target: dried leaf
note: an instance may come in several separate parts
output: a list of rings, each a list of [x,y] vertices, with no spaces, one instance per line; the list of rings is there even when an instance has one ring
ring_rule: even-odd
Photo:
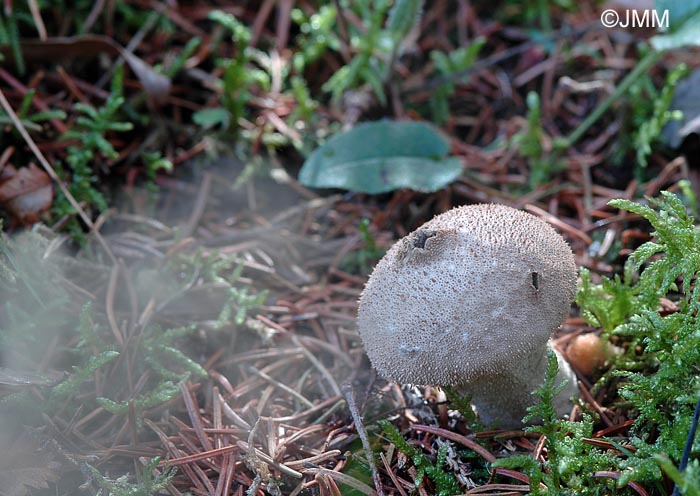
[[[30,494],[30,489],[45,489],[49,487],[47,483],[57,481],[59,477],[60,463],[54,460],[54,455],[51,450],[43,449],[28,433],[22,433],[11,445],[0,451],[0,496],[25,496]]]
[[[120,47],[120,52],[130,67],[141,83],[145,92],[157,102],[162,103],[169,94],[171,86],[171,81],[168,77],[156,72],[153,68],[138,57]]]
[[[107,36],[97,35],[84,35],[72,37],[57,37],[49,38],[44,41],[35,40],[23,41],[19,44],[24,58],[28,60],[53,61],[63,59],[77,59],[104,53],[122,56],[130,67],[141,83],[145,92],[156,101],[162,101],[169,93],[171,86],[171,79],[155,71],[152,67]],[[4,47],[0,47],[0,53],[12,61],[12,52]]]
[[[0,205],[6,209],[12,216],[22,223],[32,223],[39,220],[39,216],[52,205],[53,190],[49,176],[34,164],[17,170],[10,164],[4,168],[0,176]]]
[[[9,386],[27,386],[44,385],[49,384],[50,381],[46,378],[34,373],[24,371],[20,371],[4,367],[0,367],[0,385]]]

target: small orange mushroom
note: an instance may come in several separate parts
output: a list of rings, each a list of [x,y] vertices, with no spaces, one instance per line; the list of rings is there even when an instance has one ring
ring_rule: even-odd
[[[571,340],[566,350],[566,355],[571,365],[585,375],[590,376],[598,369],[603,366],[605,362],[609,357],[609,351],[599,336],[593,333],[579,334]]]

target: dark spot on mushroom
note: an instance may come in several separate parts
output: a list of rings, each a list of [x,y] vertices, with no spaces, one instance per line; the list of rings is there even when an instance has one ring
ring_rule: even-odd
[[[414,240],[413,241],[413,245],[415,248],[424,249],[426,241],[437,234],[436,231],[426,230],[418,230],[415,234]]]
[[[540,287],[540,277],[538,273],[533,271],[531,274],[531,283],[533,287],[536,291],[539,291]]]

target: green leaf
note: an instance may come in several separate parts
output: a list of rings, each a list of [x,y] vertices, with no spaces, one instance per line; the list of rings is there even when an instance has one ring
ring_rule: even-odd
[[[413,27],[419,21],[423,5],[423,0],[397,0],[390,10],[387,22],[387,26],[394,41],[398,42],[406,37]]]
[[[426,123],[414,122],[401,122],[385,120],[361,124],[349,131],[336,135],[315,151],[305,162],[300,172],[299,179],[306,186],[320,188],[337,188],[373,194],[383,193],[402,188],[408,188],[423,192],[433,192],[449,184],[461,174],[462,168],[460,160],[455,157],[445,157],[449,151],[449,143],[434,127]]]
[[[665,456],[660,454],[653,454],[652,456],[663,470],[674,482],[681,490],[681,493],[689,496],[700,496],[700,483],[697,478],[698,464],[696,460],[687,468],[685,472],[681,472],[676,468],[671,460]]]
[[[74,371],[62,382],[53,388],[51,395],[51,400],[56,401],[62,400],[70,396],[76,394],[78,389],[81,384],[89,379],[97,370],[113,360],[120,354],[116,351],[111,350],[100,353],[99,355],[90,357],[87,364],[81,367],[74,367]]]
[[[700,12],[700,0],[656,0],[656,4],[655,9],[659,18],[663,17],[665,15],[665,11],[668,11],[668,26],[671,31],[675,31],[691,16]]]
[[[662,51],[689,46],[695,46],[700,45],[700,10],[694,10],[692,14],[685,18],[684,22],[679,21],[677,27],[669,20],[670,29],[668,34],[658,35],[651,38],[650,42],[654,49],[658,51]],[[697,2],[690,2],[696,4]]]
[[[207,129],[220,125],[225,128],[228,127],[230,120],[230,114],[225,108],[219,107],[214,108],[206,108],[196,112],[191,116],[194,123]]]

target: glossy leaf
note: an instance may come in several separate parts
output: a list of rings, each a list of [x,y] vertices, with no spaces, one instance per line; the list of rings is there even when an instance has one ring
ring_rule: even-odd
[[[700,12],[700,0],[656,0],[655,4],[655,9],[659,18],[662,18],[668,10],[668,27],[670,31],[675,31],[683,25],[691,16]]]
[[[433,192],[449,184],[459,176],[462,170],[461,162],[455,157],[447,157],[449,143],[434,127],[426,123],[390,121],[386,120],[361,124],[349,131],[341,133],[333,137],[311,155],[303,165],[299,178],[303,185],[319,188],[337,188],[373,194],[383,193],[402,188],[407,188],[423,192]]]
[[[687,46],[695,46],[700,45],[700,0],[666,0],[658,2],[656,10],[660,18],[663,18],[664,12],[668,11],[668,20],[669,28],[668,33],[655,36],[650,40],[651,44],[655,50],[660,51],[679,48]]]

